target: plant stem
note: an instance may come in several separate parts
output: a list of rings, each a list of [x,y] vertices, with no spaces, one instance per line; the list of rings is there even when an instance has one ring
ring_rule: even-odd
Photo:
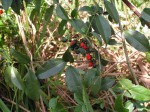
[[[119,22],[119,27],[121,31],[121,34],[123,46],[126,59],[126,62],[128,66],[128,68],[133,77],[136,84],[139,85],[138,81],[134,72],[133,71],[132,67],[131,66],[128,54],[126,45],[124,37],[122,36],[123,32],[123,30],[120,20]]]
[[[3,96],[1,96],[1,98],[14,105],[17,105],[15,102]],[[21,107],[21,109],[26,112],[30,112],[30,111],[23,107],[24,106],[18,105],[20,109]]]
[[[135,13],[140,19],[141,15],[141,14],[138,10],[132,3],[127,0],[121,0]],[[145,24],[150,28],[150,22],[146,22]]]

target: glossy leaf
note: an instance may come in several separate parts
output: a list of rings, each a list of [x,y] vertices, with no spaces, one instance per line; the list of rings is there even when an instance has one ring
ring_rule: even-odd
[[[66,12],[62,6],[60,5],[58,5],[56,9],[56,12],[59,17],[64,20],[69,20],[69,19]]]
[[[91,87],[94,82],[94,78],[96,77],[96,71],[97,70],[89,69],[85,75],[84,78],[84,82],[85,86],[89,88],[90,87]]]
[[[0,99],[0,110],[2,110],[4,112],[11,112],[5,103]]]
[[[15,50],[16,49],[11,49],[11,51],[10,51],[12,55],[19,63],[26,64],[30,63],[30,58],[26,55],[22,53]]]
[[[51,77],[49,76],[53,76],[57,74],[62,70],[63,70],[66,64],[66,62],[65,62],[61,59],[52,59],[54,60],[50,60],[45,63],[42,67],[43,68],[40,68],[38,69],[36,74],[37,74],[39,79],[45,79]]]
[[[113,86],[115,82],[115,79],[111,77],[104,77],[106,78],[102,78],[101,89],[102,90],[107,90]]]
[[[99,15],[100,16],[95,16],[93,20],[91,18],[92,24],[92,26],[96,33],[99,33],[102,37],[106,44],[108,43],[111,36],[111,28],[108,22],[104,17]]]
[[[8,11],[8,9],[11,5],[13,0],[1,0],[2,4],[3,7],[6,12]]]
[[[142,17],[145,21],[150,22],[150,8],[144,8],[144,9],[141,14],[141,19]]]
[[[49,105],[50,110],[51,110],[55,112],[56,111],[57,103],[57,99],[59,98],[52,98],[51,100],[50,98]]]
[[[104,3],[107,11],[117,24],[118,22],[119,24],[119,16],[118,12],[113,3],[111,3],[107,0],[104,0]]]
[[[129,110],[124,107],[123,102],[123,95],[118,95],[115,101],[115,107],[117,111],[118,112],[129,112]]]
[[[134,104],[129,100],[126,102],[125,103],[125,108],[129,110],[129,112],[133,112],[134,108]]]
[[[31,99],[35,101],[38,101],[40,97],[40,85],[38,80],[35,74],[30,70],[29,70],[25,77],[25,92],[27,96]]]
[[[84,6],[80,8],[79,11],[86,11],[90,13],[93,13],[93,11],[91,7],[87,6]]]
[[[22,1],[20,0],[13,0],[11,7],[16,14],[20,14],[20,10],[23,6],[22,5]]]
[[[78,12],[79,11],[75,8],[76,9],[72,10],[71,15],[72,18],[77,18]]]
[[[83,100],[85,105],[86,111],[87,112],[94,112],[92,108],[92,105],[90,103],[89,97],[87,93],[85,88],[83,88]]]
[[[69,47],[64,54],[63,56],[63,60],[66,62],[68,62],[73,63],[74,61],[73,55],[72,57]]]
[[[66,30],[65,27],[67,23],[67,21],[65,20],[63,20],[59,23],[58,32],[61,36],[62,35],[64,34]]]
[[[102,40],[99,34],[95,32],[92,32],[93,36],[96,37],[100,45],[102,45]]]
[[[96,76],[95,78],[94,76],[93,84],[91,86],[91,93],[96,96],[100,90],[101,88],[101,80],[100,76]]]
[[[148,40],[145,36],[145,35],[140,33],[140,32],[133,30],[129,30],[124,32],[124,36],[127,42],[136,49],[143,52],[147,52],[150,51],[150,46]]]
[[[71,25],[73,26],[75,30],[82,34],[86,34],[86,32],[88,29],[87,25],[81,20],[77,19],[74,19],[70,20]]]
[[[141,101],[150,101],[150,90],[142,86],[138,85],[135,86],[131,87],[133,88],[129,88],[129,91],[132,96],[133,99]]]
[[[79,73],[77,69],[71,66],[69,66],[66,70],[66,77],[65,81],[66,79],[66,83],[68,87],[68,88],[70,91],[75,93],[82,94],[82,90],[83,86],[82,84],[82,80]]]
[[[83,100],[82,95],[77,95],[79,94],[74,93],[74,100],[80,105],[84,104]]]
[[[6,76],[7,74],[9,78],[9,82],[10,80],[12,84],[21,90],[24,90],[24,84],[23,80],[22,80],[20,75],[16,68],[15,68],[11,66],[7,67],[5,74]]]
[[[131,97],[136,100],[145,101],[149,101],[150,99],[150,90],[142,86],[138,85],[136,85],[132,84],[130,80],[126,79],[122,79],[120,80],[119,81],[119,82],[124,90],[126,90],[130,93],[130,97]]]

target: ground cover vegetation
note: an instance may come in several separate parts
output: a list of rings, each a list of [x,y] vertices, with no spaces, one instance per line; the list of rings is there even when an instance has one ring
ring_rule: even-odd
[[[0,3],[0,111],[3,112],[146,112],[150,111],[150,29],[150,0],[69,0],[1,0]]]

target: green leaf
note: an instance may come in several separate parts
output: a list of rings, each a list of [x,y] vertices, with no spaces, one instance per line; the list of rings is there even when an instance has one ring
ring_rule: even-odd
[[[50,7],[46,9],[46,12],[44,16],[45,21],[49,22],[51,17],[53,13],[54,7],[54,5],[51,5]]]
[[[93,14],[93,11],[91,7],[87,6],[84,6],[80,8],[79,11],[86,11],[91,14],[92,12]]]
[[[64,69],[64,68],[66,64],[66,62],[65,62],[61,59],[52,59],[54,60],[50,60],[45,63],[42,67],[43,68],[40,68],[38,69],[36,74],[37,74],[39,79],[45,79],[51,76],[53,76],[57,74]]]
[[[127,89],[132,87],[133,85],[131,81],[127,79],[120,79],[119,82],[120,85],[121,83],[122,88],[126,90]]]
[[[71,66],[69,66],[66,70],[66,80],[65,78],[66,82],[66,83],[68,87],[68,89],[72,92],[81,94],[82,92],[83,85],[82,84],[82,80],[79,73],[77,69]]]
[[[133,112],[134,108],[134,105],[131,101],[127,100],[129,101],[125,102],[125,108],[129,110],[129,112]]]
[[[139,85],[136,85],[131,88],[129,88],[129,91],[132,96],[133,99],[141,101],[150,101],[150,90],[144,87]]]
[[[55,110],[57,105],[57,99],[59,98],[52,98],[51,100],[50,98],[49,104],[49,108],[52,108],[50,109]]]
[[[148,40],[145,36],[145,35],[140,33],[140,32],[133,30],[129,30],[124,32],[124,36],[128,43],[136,49],[143,52],[147,52],[150,51],[150,46]]]
[[[26,55],[22,53],[15,50],[16,49],[11,49],[11,51],[10,51],[12,55],[19,63],[26,64],[30,63],[30,58]]]
[[[79,11],[75,8],[76,9],[72,10],[71,15],[72,18],[77,18],[78,12]]]
[[[23,8],[22,3],[22,1],[20,0],[13,0],[12,5],[11,3],[11,7],[15,13],[19,15],[20,14],[20,10],[22,6]]]
[[[100,35],[95,32],[92,32],[93,36],[96,37],[100,45],[102,45],[102,40],[100,36]]]
[[[98,76],[96,76],[96,70],[92,69],[89,69],[85,75],[84,78],[84,83],[87,88],[91,88],[90,89],[93,95],[96,95],[99,91],[101,87],[101,78]]]
[[[91,90],[92,94],[96,96],[100,90],[101,88],[101,80],[100,76],[96,76],[95,78],[94,76],[93,84],[91,86]]]
[[[85,86],[89,88],[90,87],[91,87],[94,82],[94,78],[96,77],[96,70],[92,69],[89,69],[85,75],[84,78],[84,82]]]
[[[62,19],[65,20],[69,20],[69,19],[65,10],[64,9],[61,5],[57,5],[56,10],[57,15]]]
[[[31,99],[35,101],[38,101],[40,97],[40,85],[38,80],[34,73],[30,70],[29,70],[25,77],[25,92],[27,96]]]
[[[150,52],[147,52],[146,54],[146,58],[147,62],[149,62],[150,64]]]
[[[46,31],[46,29],[50,21],[50,19],[52,16],[54,8],[54,5],[52,5],[48,8],[47,8],[44,16],[44,20],[43,27],[40,37],[40,42],[42,40],[45,35]]]
[[[110,39],[108,43],[110,45],[116,45],[117,43],[118,42],[114,39]]]
[[[2,4],[3,7],[6,12],[7,12],[9,7],[11,6],[12,2],[12,0],[1,0]]]
[[[101,89],[102,90],[107,90],[113,86],[115,82],[115,79],[111,77],[104,77],[106,78],[102,78]]]
[[[124,107],[123,102],[123,95],[121,94],[122,95],[118,95],[115,101],[115,107],[117,111],[118,112],[129,112],[129,110]]]
[[[64,54],[63,56],[63,60],[66,62],[68,62],[73,63],[74,61],[73,55],[72,57],[69,47]]]
[[[75,30],[82,34],[86,34],[86,32],[88,29],[87,25],[81,20],[77,19],[74,19],[70,20],[71,25],[73,26]]]
[[[4,112],[11,112],[5,103],[0,99],[0,109]]]
[[[142,17],[145,21],[150,22],[150,8],[144,8],[144,9],[141,14],[141,19]]]
[[[8,67],[7,68],[5,74],[6,75],[8,75],[9,79],[8,77],[8,81],[11,81],[12,84],[21,90],[24,90],[24,85],[23,80],[22,80],[20,75],[16,68],[12,67],[14,66],[10,66]]]
[[[92,21],[91,19],[92,23],[92,26],[96,33],[99,33],[102,37],[106,44],[108,43],[111,36],[111,28],[108,22],[103,16],[99,15],[97,17],[96,15]]]
[[[90,104],[89,97],[87,93],[85,88],[83,88],[83,100],[85,105],[86,111],[87,112],[93,112],[92,105]]]
[[[136,100],[145,101],[146,101],[150,100],[150,90],[149,90],[146,88],[142,86],[138,85],[136,85],[132,84],[130,80],[126,79],[122,79],[120,80],[119,81],[119,82],[124,90],[126,90],[130,93],[130,97],[131,97]]]
[[[77,95],[79,94],[74,93],[74,99],[77,103],[81,105],[85,103],[83,101],[82,95]]]
[[[113,3],[108,2],[110,1],[104,0],[104,3],[107,11],[117,24],[118,22],[119,24],[119,16],[118,12]]]
[[[65,27],[67,23],[67,21],[66,20],[63,20],[59,23],[58,32],[61,36],[65,33],[66,30]]]

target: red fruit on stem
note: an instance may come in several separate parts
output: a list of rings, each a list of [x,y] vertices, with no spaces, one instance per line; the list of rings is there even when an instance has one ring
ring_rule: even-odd
[[[93,65],[93,62],[90,61],[89,63],[89,67],[93,67],[94,63]]]
[[[82,47],[82,48],[86,45],[83,43],[84,42],[80,43],[80,47]]]
[[[86,50],[87,48],[87,46],[85,44],[82,48]]]
[[[3,10],[0,9],[0,15],[3,14]]]
[[[91,60],[91,55],[90,54],[86,54],[86,56],[87,60]]]
[[[70,44],[71,46],[75,44],[75,41],[71,41]]]

